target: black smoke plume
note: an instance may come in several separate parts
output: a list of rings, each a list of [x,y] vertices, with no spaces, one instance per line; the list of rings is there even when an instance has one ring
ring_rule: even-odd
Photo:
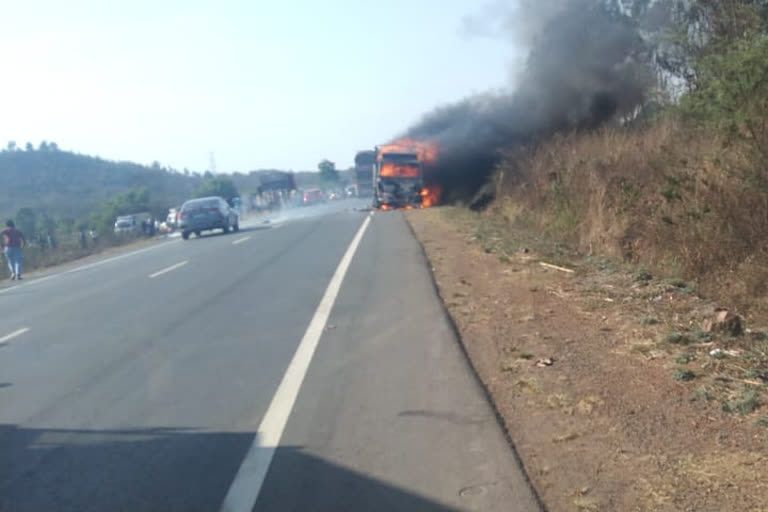
[[[499,2],[489,7],[483,16],[468,19],[466,24],[470,31],[508,37],[512,43],[529,49],[526,65],[509,92],[494,92],[468,98],[457,103],[436,109],[407,131],[406,136],[421,140],[437,140],[441,149],[439,161],[434,168],[426,170],[428,179],[439,182],[443,188],[443,200],[469,202],[486,182],[500,156],[500,149],[522,144],[534,144],[561,131],[594,128],[608,122],[631,116],[644,101],[653,81],[649,66],[649,50],[632,19],[617,0],[532,0],[517,2]]]

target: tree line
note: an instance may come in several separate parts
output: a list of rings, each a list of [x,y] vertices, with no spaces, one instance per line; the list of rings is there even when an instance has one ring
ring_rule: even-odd
[[[230,177],[214,176],[210,172],[198,173],[165,167],[155,161],[150,167],[128,162],[116,162],[63,150],[54,142],[43,141],[36,147],[29,143],[22,148],[11,140],[0,153],[0,214],[4,218],[13,218],[18,226],[33,243],[53,245],[57,238],[85,231],[93,231],[103,237],[111,237],[116,216],[148,211],[157,220],[165,220],[169,208],[176,207],[189,198],[215,194],[230,199],[240,194]]]

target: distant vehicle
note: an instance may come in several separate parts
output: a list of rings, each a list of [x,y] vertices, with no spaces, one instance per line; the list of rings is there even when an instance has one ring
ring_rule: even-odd
[[[177,222],[177,218],[178,212],[177,208],[170,208],[166,220],[166,225],[169,227],[173,228],[176,226]]]
[[[118,235],[126,235],[141,232],[143,224],[146,225],[150,218],[151,217],[149,213],[137,213],[135,214],[119,216],[116,219],[114,226],[114,233]]]
[[[114,234],[123,234],[130,233],[136,231],[136,224],[134,218],[131,216],[118,216],[115,222],[114,227]]]
[[[278,210],[285,206],[285,203],[297,189],[293,172],[271,171],[257,171],[258,178],[260,184],[257,190],[259,204],[261,209]]]
[[[358,196],[357,187],[357,185],[350,185],[345,188],[345,196],[349,198],[355,197]]]
[[[323,191],[317,188],[312,188],[304,191],[302,197],[302,204],[306,205],[310,205],[325,202],[325,197]]]
[[[201,237],[201,232],[221,229],[225,234],[234,231],[239,231],[239,218],[236,211],[222,198],[217,196],[188,200],[183,204],[177,216],[179,228],[182,232],[182,239],[188,239],[191,233],[195,233],[197,237]]]

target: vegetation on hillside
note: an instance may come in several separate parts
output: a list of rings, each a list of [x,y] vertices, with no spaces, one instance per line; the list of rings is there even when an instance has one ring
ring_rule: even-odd
[[[20,150],[15,143],[9,142],[6,148],[0,152],[0,214],[5,217],[12,216],[21,208],[30,208],[41,214],[61,219],[81,219],[87,216],[103,202],[136,187],[146,187],[150,192],[153,200],[166,206],[174,204],[190,196],[205,178],[188,170],[180,171],[162,167],[158,162],[149,167],[127,162],[115,162],[62,150],[54,143],[42,142],[36,149],[29,143],[26,150]]]
[[[324,159],[318,165],[318,169],[321,182],[328,186],[332,186],[337,184],[340,180],[340,176],[338,171],[334,162]]]
[[[239,196],[238,190],[232,179],[228,177],[219,176],[208,179],[195,191],[194,197],[198,198],[212,196],[219,196],[230,202],[234,198]]]
[[[608,254],[698,282],[699,288],[742,308],[768,312],[768,253],[768,52],[768,17],[764,2],[745,0],[687,2],[694,17],[670,39],[676,43],[676,67],[686,82],[682,92],[652,118],[636,119],[620,124],[608,123],[596,130],[561,133],[536,144],[508,149],[497,171],[495,183],[499,197],[490,211],[509,222],[535,228],[569,241],[587,252]]]
[[[149,167],[129,162],[116,162],[63,150],[56,143],[43,141],[36,147],[29,142],[22,146],[11,140],[0,152],[0,218],[14,218],[29,239],[41,245],[49,236],[53,240],[62,239],[83,230],[94,230],[104,240],[110,237],[116,216],[142,212],[148,212],[157,219],[164,220],[169,208],[179,206],[185,199],[210,195],[219,195],[229,200],[239,195],[247,196],[258,193],[261,175],[266,171],[237,172],[229,176],[215,176],[208,172],[202,174],[165,167],[156,162]],[[301,188],[321,186],[320,176],[317,171],[295,172],[295,183]]]

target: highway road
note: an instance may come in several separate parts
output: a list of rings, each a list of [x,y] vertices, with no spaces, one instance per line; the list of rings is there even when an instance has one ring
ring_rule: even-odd
[[[399,211],[374,214],[358,210],[354,201],[301,210],[304,215],[273,219],[271,224],[255,223],[235,234],[171,240],[46,272],[0,290],[0,512],[173,511],[537,511],[538,505],[445,316],[420,247]]]

